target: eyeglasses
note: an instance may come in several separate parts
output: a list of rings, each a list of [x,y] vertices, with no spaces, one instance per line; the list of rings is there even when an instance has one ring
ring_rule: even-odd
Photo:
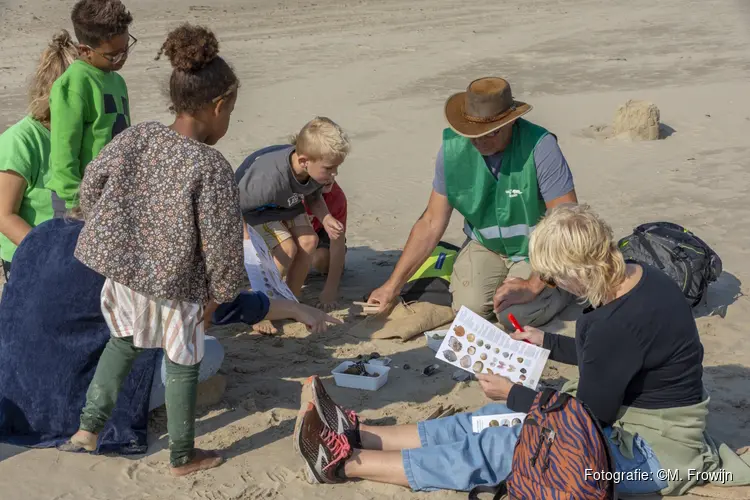
[[[116,65],[124,59],[129,53],[132,49],[134,45],[138,42],[137,38],[130,34],[129,33],[130,42],[125,50],[115,54],[115,55],[102,53],[93,48],[88,45],[83,45],[90,50],[94,52],[104,58],[112,64]]]

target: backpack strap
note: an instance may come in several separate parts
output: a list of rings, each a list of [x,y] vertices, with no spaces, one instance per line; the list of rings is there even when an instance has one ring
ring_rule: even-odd
[[[554,389],[548,387],[541,391],[541,395],[540,395],[538,404],[539,408],[545,407],[551,398],[557,391]]]
[[[556,411],[560,409],[568,402],[571,397],[570,394],[560,392],[557,400],[551,406],[544,408],[540,408],[543,414],[550,413]]]
[[[559,410],[566,404],[571,397],[570,394],[558,391],[553,388],[547,388],[540,392],[538,407],[543,414]],[[552,396],[557,393],[559,398],[551,406],[547,407],[548,404]]]
[[[664,269],[664,265],[656,253],[651,244],[646,237],[643,229],[640,226],[634,230],[634,234],[643,247],[651,256],[661,271]]]
[[[495,486],[483,485],[475,486],[469,493],[468,500],[479,500],[479,493],[489,493],[493,494],[492,500],[500,500],[507,495],[507,489],[506,482],[504,481]]]

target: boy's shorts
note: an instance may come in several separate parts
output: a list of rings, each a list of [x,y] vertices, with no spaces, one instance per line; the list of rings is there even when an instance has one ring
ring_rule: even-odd
[[[290,220],[280,221],[271,221],[267,223],[253,226],[256,231],[262,236],[270,251],[287,239],[292,238],[291,229],[298,227],[308,227],[313,228],[309,217],[305,212]]]
[[[318,243],[317,248],[330,249],[330,245],[331,241],[329,236],[327,232],[323,227],[317,231]]]

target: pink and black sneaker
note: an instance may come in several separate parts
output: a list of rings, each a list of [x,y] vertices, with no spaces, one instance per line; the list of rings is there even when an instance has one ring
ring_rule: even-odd
[[[307,479],[311,483],[320,483],[331,484],[344,482],[343,467],[345,462],[352,454],[352,449],[346,437],[338,434],[326,426],[311,402],[301,419],[300,431],[295,437],[298,449],[306,464]]]
[[[355,412],[346,409],[336,404],[326,391],[319,377],[315,375],[308,378],[304,384],[301,397],[301,407],[295,428],[295,436],[299,435],[301,418],[306,410],[308,403],[312,403],[317,411],[319,416],[326,426],[338,434],[346,436],[352,448],[361,448],[361,443],[359,431],[359,419]],[[298,452],[297,445],[298,439],[295,438],[295,448]]]

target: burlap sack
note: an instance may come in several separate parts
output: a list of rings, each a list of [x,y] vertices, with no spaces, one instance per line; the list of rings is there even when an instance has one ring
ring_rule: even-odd
[[[419,302],[405,303],[400,301],[394,306],[380,314],[368,317],[353,327],[349,333],[356,337],[366,339],[383,339],[394,338],[406,341],[425,332],[451,323],[456,316],[451,307],[443,306],[425,302]]]

